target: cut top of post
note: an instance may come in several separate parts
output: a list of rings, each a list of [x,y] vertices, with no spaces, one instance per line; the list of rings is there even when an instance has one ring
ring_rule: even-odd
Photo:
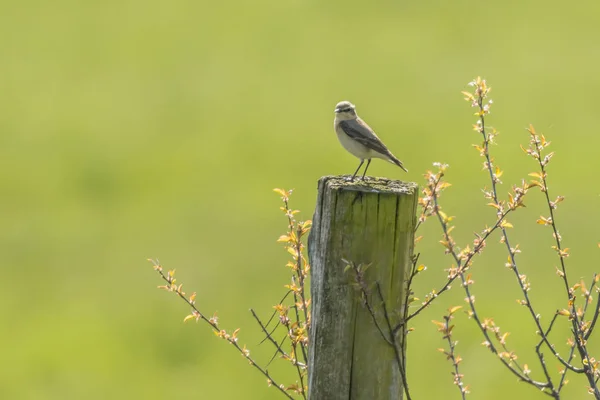
[[[332,189],[341,189],[373,193],[407,194],[411,194],[418,189],[418,185],[413,182],[407,182],[378,177],[367,177],[363,180],[358,178],[351,180],[352,175],[345,175],[341,176],[325,176],[320,179],[320,184],[326,185]]]

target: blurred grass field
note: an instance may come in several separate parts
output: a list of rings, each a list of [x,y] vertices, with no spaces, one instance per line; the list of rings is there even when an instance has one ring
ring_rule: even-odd
[[[241,328],[240,336],[261,362],[272,355],[267,345],[256,346],[262,336],[247,311],[251,306],[266,315],[284,292],[287,255],[275,241],[286,228],[273,187],[295,188],[292,205],[311,218],[317,179],[322,175],[351,173],[358,164],[340,146],[332,130],[334,104],[345,99],[356,103],[358,111],[410,170],[407,175],[391,164],[375,160],[369,173],[422,183],[422,175],[435,160],[450,164],[448,179],[454,185],[445,195],[445,212],[456,217],[455,239],[463,244],[495,218],[479,191],[487,182],[477,152],[470,147],[480,139],[470,128],[475,119],[460,93],[477,74],[487,78],[495,104],[489,122],[501,132],[494,152],[498,165],[505,170],[503,194],[535,167],[518,147],[529,139],[524,129],[531,122],[551,140],[556,155],[550,167],[551,194],[567,196],[556,217],[566,246],[571,248],[572,280],[600,271],[598,252],[597,124],[600,3],[547,1],[455,2],[264,1],[213,2],[173,1],[36,1],[2,2],[0,17],[0,199],[0,247],[5,283],[0,298],[2,302],[0,392],[1,399],[82,399],[129,398],[274,399],[280,396],[228,346],[203,326],[181,323],[188,309],[173,296],[155,289],[161,283],[145,258],[158,257],[166,268],[174,268],[185,289],[198,292],[197,303],[208,315],[217,310],[224,328]],[[474,290],[482,313],[510,332],[509,344],[541,379],[531,344],[536,341],[532,322],[514,300],[520,296],[500,245],[490,243],[487,253],[476,261]],[[409,339],[409,379],[415,399],[457,398],[448,363],[436,349],[444,345],[431,320],[440,318],[448,306],[462,303],[462,292],[455,290],[422,315]],[[541,211],[540,195],[534,195],[523,212],[510,219],[523,252],[519,260],[533,283],[532,296],[547,322],[564,300],[554,269],[550,231],[534,224]],[[466,381],[476,399],[543,398],[542,394],[515,381],[483,347],[471,321],[461,316],[456,331]],[[423,294],[443,281],[450,260],[443,256],[436,225],[428,223],[423,228],[422,261],[429,267],[416,288]],[[585,384],[573,375],[565,398],[585,398]],[[284,381],[293,379],[291,372],[277,370],[277,362],[270,370]],[[563,347],[566,330],[553,337]],[[557,372],[559,363],[549,359],[550,369]],[[590,344],[599,353],[598,339]]]

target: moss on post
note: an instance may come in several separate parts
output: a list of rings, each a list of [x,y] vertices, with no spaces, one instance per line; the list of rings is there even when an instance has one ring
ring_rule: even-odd
[[[311,327],[309,334],[309,396],[310,400],[333,399],[360,399],[377,400],[402,398],[403,384],[393,347],[384,340],[374,323],[371,315],[363,305],[360,294],[353,285],[351,271],[344,272],[346,264],[343,260],[362,265],[370,265],[364,278],[373,292],[375,281],[380,284],[392,325],[400,324],[403,313],[407,276],[410,272],[411,259],[413,252],[418,189],[416,184],[378,178],[369,178],[365,181],[348,182],[347,177],[326,176],[319,180],[317,203],[308,245],[311,268],[311,296],[312,300]],[[377,320],[385,324],[380,300],[373,303]],[[400,346],[405,347],[405,337],[399,337]]]

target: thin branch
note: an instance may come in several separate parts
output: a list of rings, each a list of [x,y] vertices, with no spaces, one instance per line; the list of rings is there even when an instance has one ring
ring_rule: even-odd
[[[306,350],[303,344],[301,342],[301,351],[305,364],[308,360],[308,356],[306,352]],[[296,320],[296,324],[297,323],[299,327],[301,323],[299,312],[297,307],[294,307]],[[294,291],[294,296],[295,304],[299,303],[298,302],[296,293]],[[289,330],[289,326],[286,326],[288,329]]]
[[[403,311],[402,320],[393,328],[392,334],[395,338],[400,329],[405,326],[408,319],[409,307],[409,300],[412,294],[413,296],[412,288],[412,284],[414,277],[418,274],[417,267],[418,261],[420,257],[420,253],[413,256],[411,269],[411,273],[405,288],[405,294]],[[406,365],[406,357],[403,357],[403,364]],[[406,336],[407,331],[404,329],[404,333]]]
[[[295,257],[296,265],[294,269],[299,282],[299,286],[300,290],[298,295],[295,290],[293,291],[294,299],[294,304],[298,304],[298,297],[301,298],[305,324],[309,324],[309,318],[307,308],[307,304],[305,296],[304,284],[305,272],[303,268],[303,261],[301,237],[302,237],[303,228],[297,225],[296,237],[293,243],[293,248],[295,252]],[[293,218],[293,213],[289,206],[287,197],[283,198],[286,214],[288,221],[290,234],[294,233],[295,222]],[[300,343],[302,355],[305,363],[308,361],[308,356],[304,344]],[[296,322],[300,327],[301,321],[297,307],[295,307],[295,312]]]
[[[457,267],[465,270],[469,268],[473,257],[481,251],[485,245],[487,238],[500,227],[503,221],[509,213],[513,211],[509,209],[498,219],[493,227],[486,230],[485,234],[481,238],[478,245],[474,249],[470,255],[466,259],[464,263],[460,260],[457,261]],[[433,296],[422,304],[416,311],[409,315],[405,322],[407,322],[416,316],[426,308],[441,294],[448,290],[452,284],[459,276],[458,274],[453,274],[447,281]],[[434,202],[438,203],[435,197]]]
[[[237,342],[235,335],[229,335],[220,330],[216,322],[212,321],[199,311],[192,300],[189,300],[181,290],[181,286],[175,286],[173,275],[166,275],[162,272],[162,268],[159,264],[155,263],[154,269],[158,272],[162,279],[168,283],[163,287],[167,290],[176,292],[178,296],[190,306],[193,310],[193,315],[206,323],[222,338],[228,341],[241,355],[247,359],[250,364],[259,371],[262,375],[266,377],[269,384],[275,387],[285,396],[289,399],[295,399],[288,393],[287,393],[283,385],[277,384],[267,370],[259,366],[249,354],[249,351],[244,348],[241,348]]]
[[[451,360],[454,368],[454,383],[460,391],[462,400],[466,400],[466,396],[469,388],[464,386],[463,377],[459,369],[459,363],[461,362],[461,358],[455,354],[455,349],[457,342],[452,340],[452,331],[454,327],[450,325],[450,321],[453,317],[453,313],[462,307],[450,308],[448,315],[443,316],[445,322],[441,323],[436,321],[432,321],[438,326],[438,331],[443,332],[443,338],[448,342],[449,351],[443,353],[448,357],[446,358]],[[440,349],[441,352],[444,349]]]
[[[516,369],[500,355],[493,343],[492,339],[489,335],[485,324],[483,324],[478,315],[474,303],[474,299],[470,292],[469,285],[464,276],[464,269],[459,267],[457,274],[461,281],[466,294],[466,299],[471,311],[471,315],[485,339],[487,348],[494,354],[498,356],[498,358],[507,369],[520,379],[532,385],[541,390],[551,387],[551,383],[547,382],[539,382],[533,380]],[[446,242],[450,243],[451,241],[447,224],[439,213],[436,213],[442,229]],[[448,250],[455,261],[460,266],[461,261],[455,251],[453,246],[449,246]],[[435,209],[439,209],[439,205],[437,203],[437,195],[433,198]]]
[[[596,305],[591,323],[584,337],[585,340],[589,340],[588,339],[592,333],[598,320],[598,318],[600,314],[600,293],[598,293],[596,303]]]
[[[426,202],[422,207],[423,210],[415,227],[414,231],[415,235],[417,231],[422,223],[423,222],[427,219],[431,202],[431,197],[429,196]],[[437,190],[440,180],[436,180],[436,181],[433,187],[432,192]]]
[[[542,369],[546,378],[548,382],[552,382],[552,379],[550,375],[546,364],[544,355],[541,351],[541,346],[545,343],[542,338],[538,343],[535,348],[536,353],[541,364]],[[562,387],[562,383],[566,374],[567,370],[566,368],[557,388],[552,388],[552,393],[555,399],[559,400],[559,394]],[[548,337],[559,315],[557,311],[553,317],[545,333],[543,333],[544,337]],[[573,353],[572,351],[568,361],[570,363]]]
[[[515,256],[516,252],[511,246],[506,228],[501,227],[502,239],[508,252],[511,264],[511,269],[514,273],[518,284],[524,297],[523,305],[528,309],[537,329],[547,346],[556,358],[567,368],[574,370],[572,366],[555,351],[554,347],[544,335],[544,330],[540,322],[538,315],[534,309],[525,284],[521,279],[521,274],[518,268]],[[500,210],[502,205],[498,198],[497,189],[497,185],[498,179],[493,168],[493,161],[490,155],[489,148],[490,139],[486,129],[485,116],[489,110],[486,109],[483,103],[486,94],[478,88],[477,105],[480,111],[480,118],[479,131],[483,138],[484,148],[482,154],[485,158],[485,165],[490,177],[492,188],[491,192],[493,202]],[[543,364],[542,359],[539,364]]]
[[[565,260],[568,255],[568,249],[563,250],[561,237],[558,231],[554,210],[556,207],[556,202],[551,202],[548,188],[546,167],[552,156],[551,152],[542,158],[542,152],[545,147],[549,145],[544,136],[539,137],[531,125],[528,131],[531,135],[530,148],[534,146],[532,155],[538,162],[541,174],[539,174],[541,179],[540,188],[544,194],[550,217],[548,221],[552,228],[556,251],[560,262],[562,272],[560,275],[564,283],[570,307],[571,319],[573,330],[573,337],[582,360],[586,360],[583,364],[583,369],[592,390],[595,396],[600,399],[600,391],[595,382],[594,363],[591,358],[584,339],[585,332],[582,331],[582,321],[579,320],[575,303],[576,298],[573,290],[569,284]]]
[[[281,344],[277,343],[274,338],[273,338],[271,333],[269,333],[266,329],[266,325],[264,325],[257,315],[253,309],[250,309],[250,311],[263,332],[266,336],[264,340],[268,340],[273,344],[276,349],[276,353],[280,354],[284,357],[288,357],[288,354],[282,349]]]
[[[276,309],[271,315],[271,316],[265,325],[265,327],[268,327],[273,319],[278,313]],[[289,290],[280,301],[278,304],[282,304],[284,302],[288,295],[292,293],[292,292],[293,291]],[[278,322],[275,327],[270,333],[271,336],[275,331],[279,325],[279,322]],[[267,337],[266,337],[258,344],[262,344],[266,339],[267,341]]]
[[[287,332],[283,337],[281,341],[277,344],[278,347],[282,347],[285,342],[288,338]],[[276,351],[274,355],[272,357],[267,364],[268,367],[275,359],[279,353]]]
[[[393,332],[392,326],[387,309],[387,308],[381,289],[379,281],[375,282],[378,294],[381,301],[383,311],[385,320],[390,334],[390,338],[397,362],[404,384],[404,388],[407,400],[411,400],[407,379],[406,372],[402,361],[405,357],[401,357],[398,351],[398,344],[395,336]],[[401,348],[404,347],[402,343]]]
[[[482,136],[483,140],[483,149],[481,152],[485,159],[484,165],[487,169],[492,187],[491,193],[493,202],[498,210],[498,214],[500,214],[503,206],[498,197],[497,189],[498,177],[496,173],[498,169],[494,170],[493,160],[490,155],[489,146],[491,139],[486,130],[486,124],[485,115],[489,113],[489,102],[486,106],[482,103],[487,95],[487,87],[484,83],[477,82],[476,97],[476,102],[479,109],[479,114],[478,129]],[[509,255],[511,265],[511,269],[514,273],[525,300],[524,304],[528,309],[543,339],[551,349],[556,357],[560,359],[557,353],[550,344],[545,335],[538,318],[537,314],[534,310],[528,294],[528,289],[522,279],[518,269],[515,256],[516,252],[511,246],[506,228],[501,225],[502,238]],[[550,391],[550,395],[554,397],[558,395],[551,378],[547,375],[547,387]],[[542,354],[538,350],[538,359],[543,369],[546,369],[545,362]],[[514,191],[518,195],[525,195],[525,188],[521,191]],[[513,202],[510,206],[511,208],[519,205]],[[468,294],[469,304],[473,305],[471,298]],[[469,292],[468,287],[465,287],[465,292]],[[474,307],[471,311],[475,312]]]
[[[584,338],[586,342],[593,331],[600,309],[600,296],[597,300],[597,302],[593,318],[589,328]],[[558,390],[559,392],[566,383],[566,378],[568,371],[566,368],[562,374],[560,382],[559,383]],[[570,363],[573,360],[576,346],[574,342],[570,347],[569,355],[566,361]],[[590,304],[588,297],[584,306],[582,317],[582,321],[584,319]],[[592,284],[589,290],[591,292],[597,283],[596,278],[598,274],[594,274],[592,281]],[[580,372],[583,373],[583,369],[580,369]],[[597,385],[597,379],[596,382]]]
[[[354,262],[350,261],[342,260],[352,267],[355,276],[355,280],[359,288],[363,302],[369,313],[370,314],[374,324],[379,332],[382,338],[391,346],[393,346],[393,342],[389,339],[383,331],[378,321],[374,310],[371,304],[368,299],[369,295],[366,283],[364,277],[364,273]]]

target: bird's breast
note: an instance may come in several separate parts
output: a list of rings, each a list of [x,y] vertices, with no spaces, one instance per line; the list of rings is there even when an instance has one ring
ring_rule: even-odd
[[[335,129],[338,138],[343,147],[349,152],[356,157],[362,159],[367,159],[372,157],[370,149],[363,145],[346,134],[340,126],[336,124]]]

